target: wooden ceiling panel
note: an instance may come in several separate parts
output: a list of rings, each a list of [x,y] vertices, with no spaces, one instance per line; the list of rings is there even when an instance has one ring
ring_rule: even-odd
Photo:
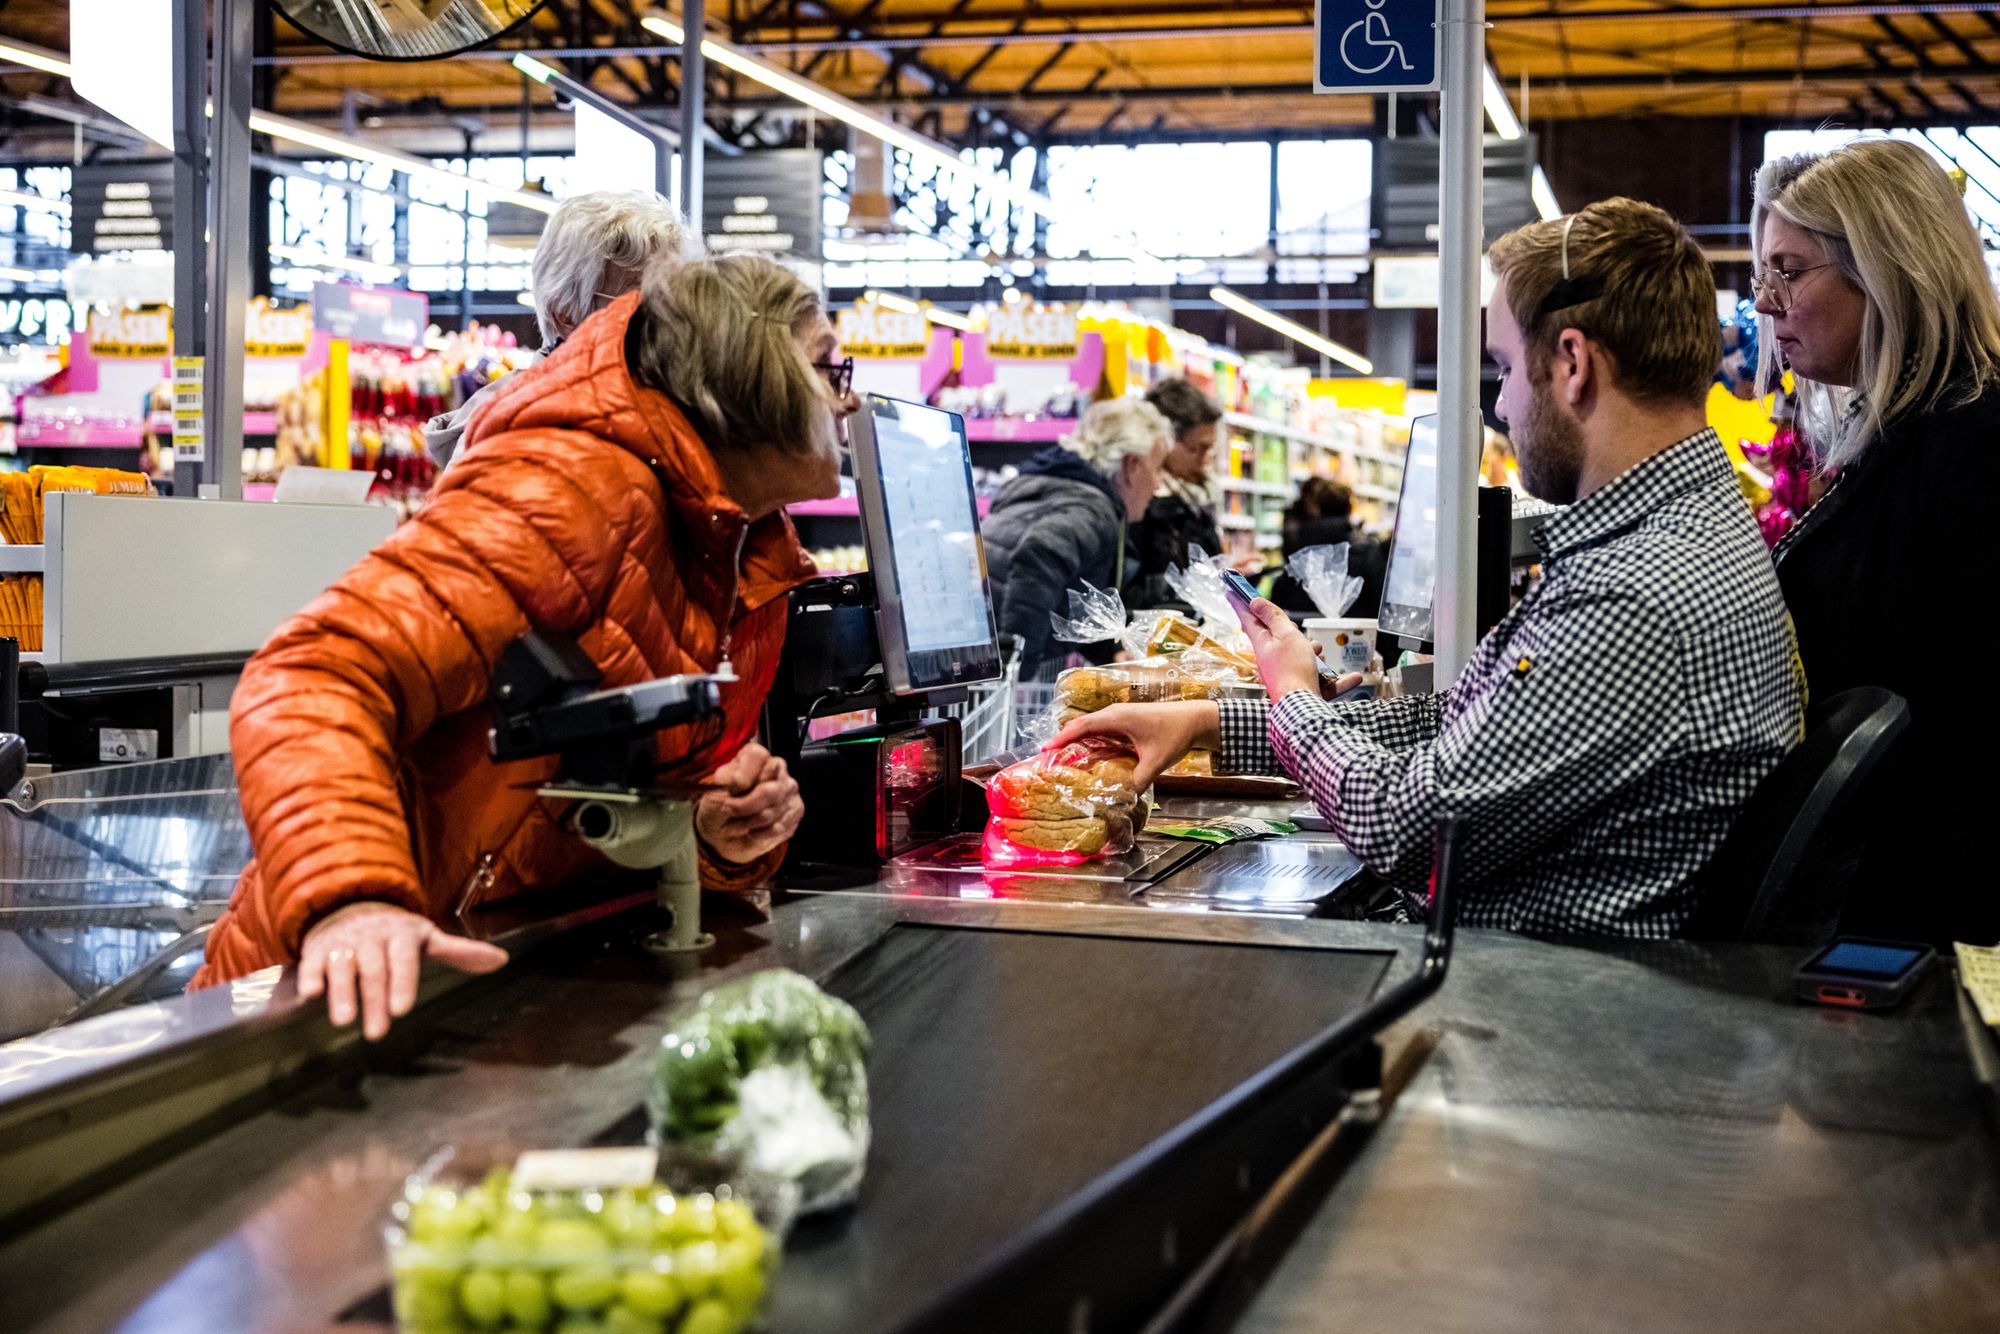
[[[1119,109],[1118,128],[1162,133],[1348,128],[1371,121],[1369,99],[1311,95],[1311,6],[1191,0],[783,0],[710,2],[710,17],[740,43],[858,100],[911,116],[935,109],[950,135],[982,109],[1031,126],[1068,107],[1055,132],[1086,135]],[[1489,54],[1518,107],[1525,79],[1530,120],[1735,115],[1799,122],[1903,119],[2000,121],[2000,6],[1979,11],[1951,4],[1755,3],[1745,0],[1490,0]],[[419,66],[345,59],[279,21],[271,109],[317,121],[336,118],[350,89],[419,117],[443,111],[501,116],[520,104],[521,78],[491,51]],[[628,103],[671,87],[675,65],[636,24],[644,0],[554,0],[506,45],[543,52],[578,73],[577,45],[618,50],[588,72],[597,89]],[[67,47],[67,0],[7,0],[0,4],[0,34],[60,50]],[[730,84],[719,75],[709,103],[719,118],[731,109]],[[733,85],[751,106],[778,106],[768,93],[740,80]],[[14,74],[4,84],[15,93],[43,90],[31,74]]]

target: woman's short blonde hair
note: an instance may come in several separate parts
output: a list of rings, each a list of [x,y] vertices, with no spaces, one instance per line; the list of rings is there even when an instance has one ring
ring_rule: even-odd
[[[1172,425],[1158,409],[1142,399],[1121,398],[1094,403],[1081,417],[1075,430],[1061,440],[1063,447],[1083,458],[1094,470],[1108,477],[1116,476],[1127,456],[1148,455],[1163,451],[1175,441]]]
[[[635,321],[630,357],[635,378],[666,393],[684,411],[712,449],[772,446],[789,453],[808,454],[832,447],[833,416],[819,378],[797,341],[824,318],[818,295],[796,275],[772,259],[746,253],[678,264],[656,264],[645,273],[643,317]]]
[[[1837,465],[1859,456],[1901,414],[1968,402],[2000,377],[2000,304],[1959,188],[1931,156],[1913,143],[1885,138],[1856,141],[1828,153],[1797,155],[1768,162],[1757,174],[1752,221],[1753,244],[1761,246],[1765,220],[1774,213],[1817,237],[1829,262],[1866,297],[1858,381],[1851,389],[1799,379],[1800,418],[1806,437],[1825,461]],[[1759,391],[1775,388],[1779,374],[1769,316],[1760,319]]]

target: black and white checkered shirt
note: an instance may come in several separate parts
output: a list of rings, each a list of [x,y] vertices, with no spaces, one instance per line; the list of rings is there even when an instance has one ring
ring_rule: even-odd
[[[1420,908],[1426,893],[1434,820],[1446,808],[1463,818],[1464,922],[1516,930],[1661,938],[1675,935],[1691,918],[1695,878],[1756,786],[1801,735],[1805,692],[1793,631],[1770,560],[1717,435],[1707,429],[1647,459],[1537,529],[1543,577],[1482,641],[1458,684],[1439,694],[1337,705],[1297,691],[1276,704],[1222,702],[1222,767],[1232,773],[1285,771],[1301,783],[1352,851]]]

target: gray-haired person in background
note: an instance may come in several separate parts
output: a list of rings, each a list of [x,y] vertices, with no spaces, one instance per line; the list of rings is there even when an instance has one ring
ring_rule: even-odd
[[[674,205],[660,195],[639,191],[602,191],[578,195],[564,202],[550,218],[536,250],[531,271],[531,289],[542,343],[540,355],[553,351],[588,316],[639,285],[648,264],[660,259],[675,263],[700,255],[700,244]],[[456,409],[431,419],[424,425],[425,450],[441,469],[450,465],[461,451],[472,415],[499,381],[481,388]]]

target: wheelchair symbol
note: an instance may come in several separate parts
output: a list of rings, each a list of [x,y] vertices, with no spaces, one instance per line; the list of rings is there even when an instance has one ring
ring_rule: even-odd
[[[1379,11],[1385,0],[1365,0],[1370,12],[1344,30],[1340,42],[1341,61],[1356,74],[1373,75],[1385,71],[1393,59],[1404,72],[1414,68],[1408,59],[1402,43],[1391,36],[1387,18]],[[1350,53],[1350,44],[1358,31],[1363,35],[1359,47],[1365,60],[1371,52],[1378,55],[1373,64],[1363,64]]]

